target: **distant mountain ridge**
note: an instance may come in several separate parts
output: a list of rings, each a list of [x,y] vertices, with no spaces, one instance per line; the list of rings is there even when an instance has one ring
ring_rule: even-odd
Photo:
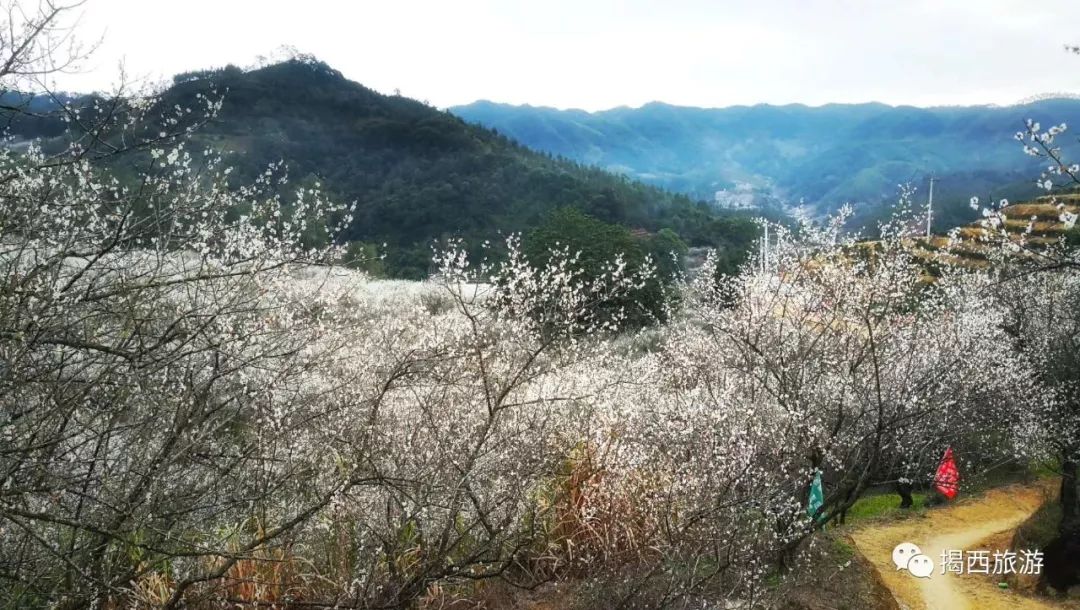
[[[211,148],[227,154],[237,184],[255,179],[272,163],[286,161],[291,183],[309,187],[317,182],[338,201],[358,203],[355,219],[345,238],[367,248],[386,243],[384,270],[392,276],[421,277],[429,271],[434,242],[463,237],[471,247],[488,240],[498,245],[501,235],[532,230],[559,208],[574,208],[604,222],[651,234],[669,228],[690,245],[723,247],[743,243],[757,230],[749,219],[717,212],[712,206],[618,175],[529,149],[507,137],[411,99],[396,95],[385,95],[351,81],[326,64],[313,59],[298,59],[251,70],[230,67],[179,74],[159,102],[162,108],[201,107],[196,96],[225,94],[219,114],[192,135],[196,149]],[[43,140],[46,146],[69,126],[53,116],[21,118],[9,126],[11,135]],[[88,107],[93,98],[82,98]]]
[[[465,120],[495,129],[530,147],[609,170],[696,197],[711,198],[716,192],[744,182],[794,203],[802,200],[821,213],[847,202],[861,204],[862,214],[872,216],[885,204],[896,200],[898,183],[913,183],[925,191],[929,175],[936,175],[942,222],[958,224],[971,220],[964,204],[971,195],[1020,198],[1033,195],[1032,180],[1038,174],[1037,161],[1025,156],[1013,136],[1029,117],[1045,124],[1080,124],[1080,100],[1053,98],[1012,106],[960,106],[923,108],[875,103],[808,106],[798,104],[696,108],[653,102],[637,108],[622,107],[596,112],[510,105],[484,101],[448,109]]]

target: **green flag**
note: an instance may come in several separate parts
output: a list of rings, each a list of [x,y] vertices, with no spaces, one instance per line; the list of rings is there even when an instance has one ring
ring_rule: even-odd
[[[807,514],[813,518],[824,503],[824,496],[820,470],[815,472],[815,476],[810,488],[809,497],[807,508]]]

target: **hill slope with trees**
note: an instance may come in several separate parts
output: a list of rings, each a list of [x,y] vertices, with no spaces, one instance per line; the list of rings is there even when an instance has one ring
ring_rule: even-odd
[[[507,105],[484,101],[449,109],[464,120],[491,127],[533,148],[587,163],[699,198],[713,199],[715,192],[743,182],[794,203],[802,200],[822,214],[850,202],[865,225],[883,217],[882,208],[897,201],[897,184],[912,182],[925,194],[929,175],[937,175],[935,204],[944,228],[973,220],[966,203],[972,195],[1019,200],[1036,194],[1030,177],[1038,173],[1037,162],[1019,155],[1013,136],[1024,129],[1024,120],[1074,124],[1080,117],[1080,99],[1049,99],[1005,107],[983,106],[922,108],[877,104],[831,104],[818,107],[761,105],[720,108],[682,107],[656,102],[637,108],[622,107],[599,112]]]
[[[711,206],[616,174],[529,150],[507,137],[406,97],[379,93],[347,79],[326,64],[306,57],[247,71],[235,67],[179,74],[160,100],[161,109],[199,107],[198,96],[223,98],[217,115],[195,132],[192,144],[225,152],[237,185],[261,175],[271,163],[286,162],[292,184],[312,186],[318,182],[325,193],[340,201],[357,203],[355,219],[344,238],[384,250],[386,258],[378,264],[389,275],[420,278],[429,270],[433,242],[463,237],[472,247],[485,241],[502,242],[500,235],[527,231],[541,225],[553,210],[572,207],[594,219],[648,235],[669,228],[691,245],[732,249],[751,240],[756,228],[748,219],[718,212]],[[12,127],[17,136],[47,138],[55,135],[55,125],[25,118]]]

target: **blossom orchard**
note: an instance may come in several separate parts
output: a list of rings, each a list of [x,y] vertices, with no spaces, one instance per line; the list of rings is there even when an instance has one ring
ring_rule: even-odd
[[[1034,355],[1019,349],[1008,330],[1012,312],[993,296],[989,274],[951,272],[927,286],[899,228],[889,227],[870,249],[841,233],[842,220],[785,233],[766,266],[752,261],[735,277],[716,279],[705,273],[680,288],[683,303],[663,326],[623,332],[621,304],[657,272],[649,260],[634,269],[616,257],[598,274],[584,274],[573,251],[556,250],[543,268],[532,265],[511,236],[504,257],[473,261],[459,245],[435,253],[436,277],[407,288],[342,268],[339,232],[353,222],[352,208],[289,180],[286,166],[273,166],[248,185],[237,185],[216,152],[195,149],[190,134],[220,107],[220,99],[203,98],[194,112],[127,95],[96,112],[94,125],[69,105],[61,112],[79,124],[63,152],[0,150],[0,573],[7,579],[0,604],[27,607],[180,607],[297,602],[356,608],[446,604],[483,595],[488,582],[532,589],[557,578],[587,583],[614,607],[697,607],[704,598],[764,605],[784,594],[784,586],[765,586],[778,566],[795,567],[817,528],[840,519],[869,486],[901,476],[926,476],[944,445],[986,462],[1024,450],[1026,440],[1047,437],[1045,418],[1059,404],[1044,395]],[[816,470],[822,472],[826,501],[813,517],[805,512],[806,489]],[[122,182],[108,161],[130,153],[138,180]],[[14,88],[20,75],[0,73],[0,81]]]

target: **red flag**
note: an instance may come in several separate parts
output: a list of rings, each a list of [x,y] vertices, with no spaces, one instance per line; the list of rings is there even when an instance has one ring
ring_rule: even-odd
[[[950,501],[958,494],[959,473],[953,455],[952,447],[948,447],[939,465],[934,478],[934,488]]]

